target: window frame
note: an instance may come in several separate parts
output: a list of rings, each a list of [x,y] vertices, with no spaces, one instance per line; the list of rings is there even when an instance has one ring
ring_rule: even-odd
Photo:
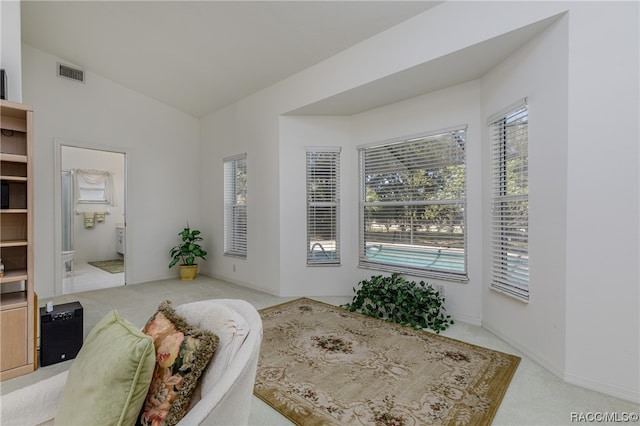
[[[524,98],[488,118],[489,135],[491,146],[491,193],[490,284],[491,289],[528,304],[530,294],[529,277],[529,184],[528,173],[529,151],[529,112],[527,98]],[[510,136],[508,130],[508,126],[521,126]],[[508,156],[513,160],[524,160],[524,163],[509,163]],[[520,138],[525,135],[524,150]],[[525,185],[527,192],[520,192]],[[514,144],[521,143],[520,149]]]
[[[460,282],[468,282],[467,251],[467,202],[466,198],[467,188],[466,146],[467,124],[453,127],[359,146],[359,173],[360,179],[359,192],[359,245],[358,266],[364,268],[403,273],[416,276]],[[418,143],[422,138],[427,143],[446,137],[452,138],[457,144],[457,149],[452,144],[451,150],[459,149],[458,155],[462,161],[455,166],[460,166],[463,182],[458,194],[462,198],[453,198],[413,201],[408,200],[383,203],[389,207],[417,207],[453,206],[452,211],[458,210],[456,218],[462,226],[455,225],[455,220],[451,222],[451,235],[456,233],[455,229],[459,227],[461,235],[457,242],[459,247],[453,248],[411,243],[410,256],[422,256],[421,252],[437,249],[436,253],[424,254],[435,256],[436,260],[425,266],[416,266],[410,265],[411,259],[405,260],[406,264],[401,264],[395,259],[384,261],[375,261],[375,255],[368,256],[367,230],[366,208],[375,206],[375,202],[367,201],[367,175],[366,152],[371,149],[386,148],[393,146],[400,147],[405,144]],[[440,265],[444,265],[448,255],[449,263],[449,269],[443,266],[431,267],[439,260],[441,251],[443,254]],[[388,247],[380,243],[380,252]],[[398,260],[402,254],[394,254]],[[434,148],[428,152],[435,152],[438,148]],[[421,260],[413,263],[426,263]],[[393,250],[392,244],[387,244]]]
[[[247,153],[229,157],[223,159],[224,187],[224,255],[234,257],[243,258],[247,258],[247,241],[248,231],[247,208],[247,183],[248,179],[247,166]],[[244,182],[240,182],[240,174],[244,173]]]
[[[340,221],[340,147],[307,147],[305,156],[306,160],[306,217],[307,237],[306,262],[308,266],[340,266],[341,262]],[[333,238],[333,247],[324,247],[322,243],[326,241],[318,241],[316,237],[318,228],[321,233],[329,230]],[[318,183],[325,183],[330,182],[324,186],[324,191],[313,191],[312,186]],[[321,167],[313,168],[313,158],[319,159],[325,157]],[[326,209],[330,210],[329,214],[321,213]],[[330,223],[328,228],[326,228],[327,219]],[[320,253],[315,249],[320,246]],[[319,210],[321,214],[316,214]],[[329,253],[334,253],[333,257]],[[316,179],[321,176],[320,180]]]

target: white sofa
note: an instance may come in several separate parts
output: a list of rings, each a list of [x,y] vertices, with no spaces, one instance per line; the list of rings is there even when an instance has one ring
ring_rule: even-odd
[[[178,424],[182,426],[191,425],[247,425],[249,417],[260,347],[262,339],[262,321],[256,309],[246,301],[231,299],[214,299],[185,304],[177,307],[176,312],[185,317],[189,323],[199,328],[209,329],[220,337],[219,346],[210,364],[204,372],[199,386],[194,395],[190,409]],[[4,425],[28,425],[53,424],[53,419],[68,375],[68,371],[10,393],[2,397],[0,423]]]

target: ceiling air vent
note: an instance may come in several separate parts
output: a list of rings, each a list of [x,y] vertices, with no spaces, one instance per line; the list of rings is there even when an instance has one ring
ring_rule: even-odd
[[[84,70],[60,63],[57,63],[57,76],[63,77],[77,81],[81,82],[85,82],[85,72]]]

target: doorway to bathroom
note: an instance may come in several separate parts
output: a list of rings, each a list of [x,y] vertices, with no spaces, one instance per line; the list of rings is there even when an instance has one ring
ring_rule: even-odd
[[[61,293],[66,294],[125,285],[126,224],[126,157],[125,153],[60,144],[60,249]]]

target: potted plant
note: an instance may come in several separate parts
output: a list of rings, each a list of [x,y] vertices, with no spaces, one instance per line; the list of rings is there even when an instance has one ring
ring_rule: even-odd
[[[181,237],[181,243],[173,247],[170,251],[172,259],[169,265],[169,269],[180,262],[180,274],[181,280],[193,280],[197,274],[199,266],[195,263],[197,256],[205,260],[207,253],[198,243],[203,240],[200,230],[191,230],[188,224],[178,235]]]
[[[356,292],[352,302],[342,306],[353,312],[357,311],[370,316],[398,323],[420,329],[429,328],[437,333],[448,328],[454,322],[449,315],[445,315],[445,298],[433,286],[422,281],[418,283],[414,281],[408,281],[397,273],[392,273],[390,277],[381,275],[373,276],[369,280],[364,280],[359,283],[360,287]]]

